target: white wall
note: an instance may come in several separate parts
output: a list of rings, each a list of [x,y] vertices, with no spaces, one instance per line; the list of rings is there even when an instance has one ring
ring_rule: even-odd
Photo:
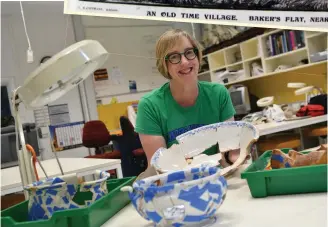
[[[66,46],[86,38],[92,39],[101,40],[105,46],[114,40],[108,39],[103,39],[101,31],[105,29],[109,32],[113,29],[120,27],[127,29],[134,27],[146,27],[150,29],[160,26],[166,26],[185,29],[191,33],[191,24],[187,23],[178,23],[155,21],[112,18],[106,18],[86,16],[68,16],[63,14],[63,2],[44,2],[36,1],[34,2],[23,2],[24,11],[27,29],[34,54],[34,63],[29,64],[26,60],[26,52],[28,45],[21,16],[19,2],[1,2],[1,24],[2,28],[1,51],[2,56],[1,69],[1,77],[3,84],[10,85],[10,89],[22,85],[27,76],[39,65],[41,58],[47,55],[53,55],[62,50],[65,46],[65,37],[67,21],[67,17],[69,17],[66,42]],[[91,120],[98,119],[95,91],[93,85],[92,77],[89,77],[83,85],[86,91],[89,119],[84,119],[79,92],[77,88],[73,90],[52,104],[68,103],[70,112],[71,121]],[[83,147],[66,151],[59,153],[59,156],[70,157],[83,157],[88,155],[88,149]],[[40,147],[44,149],[42,153],[42,158],[47,159],[53,157],[50,147],[50,138],[40,139]],[[22,108],[21,114],[23,122],[34,122],[33,111]],[[125,101],[139,99],[144,93],[129,94],[118,96],[118,100]],[[103,97],[104,104],[109,103],[110,97]],[[200,32],[199,25],[196,25],[196,36],[199,36]],[[127,65],[134,60],[132,59],[127,59]],[[138,69],[135,74],[138,75]]]
[[[34,54],[34,62],[30,64],[26,62],[26,52],[28,44],[24,29],[23,23],[21,15],[19,2],[1,2],[1,25],[2,29],[1,46],[1,53],[2,57],[1,68],[1,80],[13,83],[13,88],[22,85],[27,76],[39,65],[41,58],[47,55],[53,55],[64,49],[66,32],[67,18],[68,16],[68,25],[66,43],[67,46],[75,42],[74,30],[71,17],[63,14],[63,2],[25,2],[24,0],[23,5],[26,24],[29,37]],[[84,120],[82,111],[80,98],[78,89],[76,88],[52,104],[58,104],[67,103],[69,107],[71,122]],[[83,157],[89,154],[87,148],[82,147],[65,151],[59,153],[59,157]],[[44,149],[41,158],[46,159],[53,157],[50,147],[50,138],[40,139],[40,147]],[[23,122],[35,122],[32,110],[23,109],[21,115]]]
[[[137,45],[134,46],[134,43],[138,43],[141,36],[145,31],[153,31],[157,34],[161,33],[162,29],[164,31],[168,28],[180,28],[192,33],[192,27],[190,23],[171,22],[144,20],[99,17],[85,16],[77,18],[76,16],[74,19],[76,23],[75,29],[80,32],[80,37],[77,37],[77,40],[82,39],[94,39],[100,41],[103,46],[110,52],[114,53],[136,55],[146,56],[147,52],[148,51]],[[113,96],[117,97],[118,100],[123,102],[137,100],[150,90],[145,83],[149,83],[149,79],[147,77],[147,69],[140,64],[145,59],[137,59],[137,58],[112,55],[109,59],[105,66],[110,74],[110,66],[113,64],[127,65],[121,70],[126,80],[127,77],[131,79],[133,77],[139,79],[139,87],[137,82],[137,88],[141,87],[147,91],[143,92],[133,93],[129,94],[126,90],[128,85],[118,86],[108,86],[108,90],[104,89],[102,94],[95,95],[91,98],[94,99],[101,100],[102,104],[108,104]],[[195,34],[197,39],[200,40],[201,34],[200,24],[195,24]],[[158,83],[164,83],[165,82],[159,74],[155,76]],[[94,89],[92,85],[93,81],[91,79],[85,82],[89,85],[89,89]],[[91,108],[96,108],[96,104],[93,100],[91,104],[89,100],[89,105]],[[154,62],[149,67],[156,66]],[[118,94],[123,91],[124,94]],[[121,32],[125,30],[127,33]],[[155,49],[155,44],[152,48]],[[119,35],[116,33],[120,31]]]

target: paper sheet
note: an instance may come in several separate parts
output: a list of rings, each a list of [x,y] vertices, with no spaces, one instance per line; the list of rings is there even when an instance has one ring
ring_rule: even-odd
[[[48,106],[49,116],[50,120],[50,124],[53,125],[63,124],[70,123],[70,117],[68,104],[59,104],[61,105],[56,105]]]
[[[120,69],[118,68],[120,67],[113,67],[111,73],[111,77],[113,85],[120,85],[124,83],[124,82],[123,79],[124,81],[123,75]]]

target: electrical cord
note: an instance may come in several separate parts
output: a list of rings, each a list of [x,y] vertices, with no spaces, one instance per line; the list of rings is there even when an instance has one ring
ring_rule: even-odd
[[[23,8],[21,0],[20,2],[21,14],[22,16],[24,27],[27,40],[28,44],[28,50],[32,50],[31,44],[30,41],[27,30],[26,25],[24,13]]]
[[[36,165],[37,160],[38,162],[34,148],[31,145],[27,144],[26,145],[27,151],[29,151],[30,152],[32,156],[32,160],[34,172],[37,182],[38,181],[40,180],[37,170]]]

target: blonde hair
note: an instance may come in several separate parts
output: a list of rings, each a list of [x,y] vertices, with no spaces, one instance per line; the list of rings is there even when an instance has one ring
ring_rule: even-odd
[[[156,44],[156,65],[158,69],[158,71],[166,78],[171,80],[171,76],[169,75],[167,67],[165,58],[168,53],[168,50],[174,47],[179,40],[183,37],[185,37],[189,40],[193,47],[198,49],[198,51],[197,56],[200,64],[202,57],[202,53],[201,46],[196,39],[195,39],[189,34],[187,32],[180,29],[172,29],[167,31],[163,34],[161,36],[158,40]]]

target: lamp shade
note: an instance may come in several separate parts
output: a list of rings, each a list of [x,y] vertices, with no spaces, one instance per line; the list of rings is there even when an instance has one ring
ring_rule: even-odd
[[[288,83],[287,86],[289,88],[302,88],[306,86],[306,84],[304,83]]]
[[[17,92],[21,100],[27,108],[31,109],[43,106],[56,100],[78,85],[78,84],[84,80],[92,73],[105,63],[109,55],[105,48],[97,41],[91,40],[83,40],[72,45],[55,55],[41,65],[27,77],[22,86],[18,88]]]
[[[314,89],[314,86],[308,86],[306,87],[305,87],[298,89],[294,92],[296,96],[297,95],[301,95],[306,94],[310,92]]]

